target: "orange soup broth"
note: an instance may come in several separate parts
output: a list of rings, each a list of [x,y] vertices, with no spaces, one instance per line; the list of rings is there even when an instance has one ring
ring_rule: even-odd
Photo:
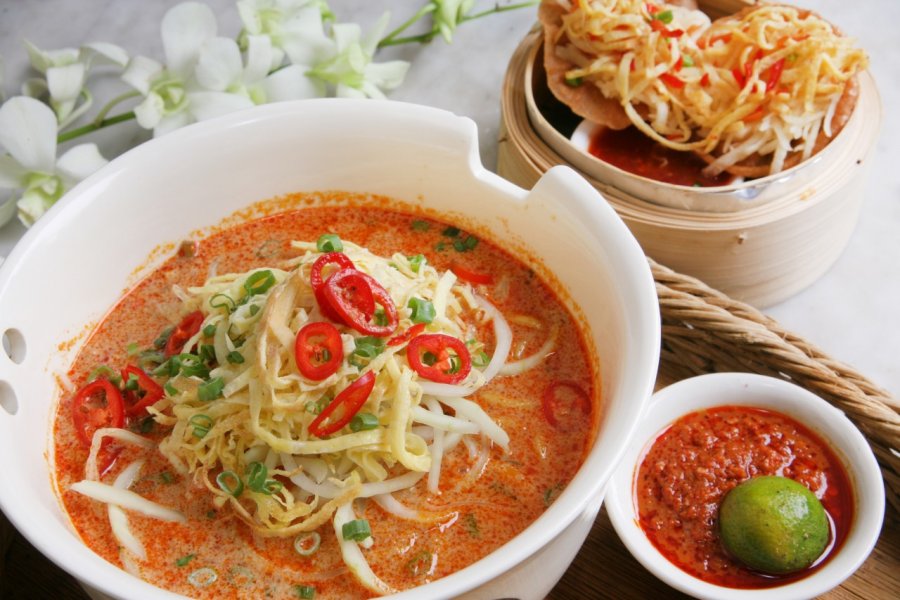
[[[118,370],[128,362],[127,344],[148,347],[165,327],[177,323],[183,313],[171,285],[191,286],[203,284],[213,265],[218,273],[241,272],[264,266],[278,267],[282,260],[301,254],[289,246],[290,240],[314,240],[328,231],[382,255],[423,253],[439,271],[456,264],[494,276],[494,284],[474,286],[508,317],[518,314],[533,316],[542,324],[538,330],[512,320],[513,344],[510,360],[536,352],[554,326],[559,330],[557,349],[536,368],[515,377],[499,377],[471,397],[510,435],[510,453],[494,446],[479,473],[464,443],[444,457],[439,494],[428,493],[425,480],[394,497],[409,506],[438,515],[431,523],[405,521],[386,513],[372,501],[357,501],[357,515],[370,521],[375,546],[363,551],[377,576],[396,589],[406,589],[446,576],[489,554],[534,522],[573,477],[589,449],[597,428],[600,395],[591,358],[578,324],[547,284],[500,248],[483,240],[472,251],[458,252],[444,233],[446,225],[429,219],[380,209],[317,207],[265,217],[211,235],[197,244],[195,256],[173,256],[126,294],[99,325],[77,357],[69,376],[78,388],[97,365],[108,364]],[[293,538],[263,538],[254,534],[226,508],[217,510],[208,491],[176,472],[161,454],[113,444],[110,449],[121,452],[102,480],[109,484],[123,467],[139,457],[147,460],[132,490],[153,501],[180,511],[189,518],[186,524],[167,523],[128,512],[131,527],[147,549],[147,561],[133,560],[142,577],[155,585],[193,597],[296,597],[296,585],[315,586],[315,598],[369,597],[373,594],[358,584],[343,563],[331,523],[320,528],[322,546],[312,557],[300,557],[293,548]],[[61,399],[54,432],[56,472],[63,505],[84,542],[105,560],[123,567],[119,547],[110,530],[106,506],[67,489],[83,477],[88,452],[74,434],[69,398]],[[548,385],[559,380],[574,381],[593,398],[592,418],[566,420],[567,431],[556,430],[543,416],[541,398]],[[187,582],[189,574],[205,566],[216,571],[218,580],[201,589]],[[490,326],[478,331],[489,355],[495,344]],[[168,432],[156,423],[146,436],[161,440]],[[413,220],[425,220],[430,226],[424,231],[412,227]]]

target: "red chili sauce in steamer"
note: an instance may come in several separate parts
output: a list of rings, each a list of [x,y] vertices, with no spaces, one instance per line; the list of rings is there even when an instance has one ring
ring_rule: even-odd
[[[642,133],[636,128],[631,126],[621,130],[615,130],[604,127],[598,127],[591,136],[588,152],[603,161],[630,173],[665,183],[692,187],[712,187],[728,185],[735,179],[734,175],[726,172],[713,176],[704,175],[702,171],[708,165],[692,152],[677,151],[663,146]]]
[[[724,406],[691,413],[677,420],[659,435],[644,456],[636,474],[635,493],[639,523],[652,544],[672,563],[688,573],[712,584],[736,588],[765,588],[783,585],[807,576],[835,555],[845,540],[854,518],[853,492],[848,476],[837,456],[819,436],[795,420],[777,412],[742,406]],[[802,483],[818,497],[830,520],[830,543],[823,556],[810,568],[790,575],[774,576],[754,572],[730,557],[719,540],[717,517],[719,506],[728,491],[753,476],[780,475]]]

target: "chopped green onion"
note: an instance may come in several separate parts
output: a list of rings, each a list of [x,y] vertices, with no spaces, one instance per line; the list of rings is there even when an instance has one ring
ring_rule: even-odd
[[[246,470],[247,478],[247,485],[252,491],[260,492],[263,490],[268,474],[268,469],[263,463],[256,461],[249,463]]]
[[[479,241],[477,237],[470,235],[464,239],[458,239],[454,240],[453,245],[455,250],[459,252],[467,252],[473,250],[477,245]]]
[[[683,67],[693,67],[695,63],[694,63],[693,59],[689,56],[684,54],[682,54],[682,63]]]
[[[425,365],[429,366],[433,366],[437,361],[437,356],[433,353],[429,351],[425,351],[422,356],[422,361]]]
[[[248,277],[243,285],[243,287],[248,297],[265,293],[276,283],[276,278],[271,270],[266,269],[255,272]]]
[[[565,485],[561,482],[559,482],[546,490],[543,498],[545,506],[550,506],[554,500],[558,497]]]
[[[315,401],[308,401],[305,405],[305,409],[307,413],[313,414],[317,415],[321,413],[325,406],[331,402],[332,398],[328,395],[325,395]]]
[[[261,307],[257,304],[251,304],[248,310],[250,315],[250,316],[254,316],[259,312],[260,308]]]
[[[169,326],[163,330],[159,336],[154,340],[153,345],[157,350],[161,350],[165,347],[167,343],[169,338],[174,330],[174,326]]]
[[[304,585],[295,585],[294,588],[297,596],[303,600],[311,600],[315,598],[316,589],[314,586]]]
[[[373,321],[376,325],[383,326],[388,325],[388,320],[384,309],[380,308],[376,309],[373,315]]]
[[[422,220],[414,220],[411,224],[411,228],[416,231],[428,231],[430,228],[430,223],[426,221]]]
[[[462,232],[459,228],[453,226],[449,226],[442,231],[442,235],[446,237],[456,237]]]
[[[449,374],[453,374],[458,373],[461,367],[461,362],[458,356],[450,356],[450,368],[448,372]]]
[[[355,339],[355,349],[348,359],[351,364],[359,368],[363,367],[374,358],[382,353],[385,347],[385,342],[384,338],[368,336],[363,336]],[[366,360],[361,362],[361,358]]]
[[[411,319],[414,323],[431,323],[436,315],[433,303],[427,300],[414,297],[409,300],[407,307],[412,310]]]
[[[275,494],[279,492],[283,489],[283,485],[280,481],[272,479],[268,479],[265,483],[262,489],[262,493],[269,495]]]
[[[87,382],[89,383],[94,381],[100,377],[104,377],[116,386],[121,382],[121,377],[110,367],[106,365],[99,365],[90,372],[87,378]]]
[[[171,472],[167,471],[162,471],[164,472],[160,473],[160,477],[163,482],[167,484],[172,484],[174,481],[174,477]]]
[[[205,402],[211,401],[220,398],[222,395],[225,384],[223,377],[217,377],[209,381],[200,385],[197,390],[198,399]]]
[[[168,380],[163,386],[166,393],[168,395],[171,397],[175,396],[179,394],[179,390]]]
[[[478,538],[481,536],[477,520],[473,513],[466,513],[465,518],[464,517],[466,528],[470,536],[474,538]]]
[[[129,356],[133,356],[137,355],[140,351],[138,344],[133,342],[126,345],[126,351]]]
[[[127,380],[124,385],[124,389],[128,391],[138,391],[140,386],[139,385],[139,380],[136,374],[130,373]]]
[[[242,364],[245,360],[243,355],[237,351],[231,351],[226,358],[229,363],[236,364]]]
[[[377,416],[371,413],[357,413],[351,420],[349,425],[352,432],[356,432],[375,429],[380,424]]]
[[[579,87],[583,82],[583,77],[566,77],[564,82],[571,87]]]
[[[435,250],[439,252],[443,252],[446,248],[446,243],[442,241],[435,245]]]
[[[313,531],[300,534],[295,539],[293,545],[296,552],[302,556],[310,556],[316,552],[319,548],[321,543],[321,537],[319,533]]]
[[[219,488],[228,494],[236,498],[240,496],[243,491],[244,487],[243,483],[236,473],[227,470],[222,472],[216,477],[216,481]]]
[[[653,19],[654,18],[666,24],[670,24],[673,19],[673,12],[670,10],[666,10],[653,15]]]
[[[152,416],[149,416],[143,419],[142,419],[139,425],[139,432],[145,434],[150,433],[153,429],[155,422]]]
[[[318,238],[316,246],[319,252],[343,252],[343,245],[339,236],[332,234],[324,234]]]
[[[192,416],[189,422],[193,427],[193,434],[195,437],[202,438],[208,434],[214,423],[213,419],[207,415],[203,414],[199,414]]]
[[[200,356],[185,353],[177,356],[180,371],[183,376],[188,377],[195,376],[205,380],[209,375],[209,368],[203,362]],[[174,358],[173,356],[170,361]]]
[[[418,273],[420,269],[422,264],[426,262],[426,257],[422,254],[418,254],[407,258],[409,261],[410,268],[414,273]]]
[[[163,352],[154,350],[147,349],[139,353],[137,360],[139,366],[146,370],[150,365],[157,366],[165,362],[166,358]]]
[[[234,312],[237,306],[234,300],[229,296],[223,293],[219,293],[212,296],[209,301],[210,307],[215,309],[218,308],[222,308],[229,313]]]
[[[371,532],[369,522],[365,519],[356,519],[343,524],[342,529],[342,536],[344,540],[362,541],[371,536]]]
[[[217,514],[216,510],[212,509],[211,509],[207,511],[206,516],[208,519],[212,519],[216,518]]]
[[[487,353],[482,350],[476,353],[472,354],[471,359],[472,365],[476,367],[483,368],[487,366],[490,362],[490,357]]]
[[[184,567],[189,563],[195,558],[195,554],[189,554],[179,558],[175,562],[176,566],[180,567]]]
[[[206,337],[212,337],[215,333],[217,328],[215,324],[207,324],[203,329],[203,335]]]
[[[205,344],[200,344],[200,350],[199,355],[202,361],[208,363],[212,363],[215,359],[215,349],[213,345]]]

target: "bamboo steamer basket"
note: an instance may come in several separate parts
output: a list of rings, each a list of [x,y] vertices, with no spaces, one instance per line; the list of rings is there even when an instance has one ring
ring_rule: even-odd
[[[543,31],[537,26],[523,39],[510,60],[501,94],[501,125],[498,153],[498,174],[524,187],[531,187],[549,168],[563,163],[576,169],[605,196],[633,233],[648,256],[680,272],[693,276],[732,297],[759,307],[775,304],[806,288],[827,271],[842,253],[855,227],[864,195],[864,184],[881,121],[881,101],[869,72],[860,73],[860,95],[851,119],[837,137],[819,155],[787,172],[766,178],[762,201],[748,202],[747,207],[725,212],[709,210],[709,195],[695,203],[706,210],[678,208],[678,204],[691,205],[686,187],[657,183],[659,195],[680,199],[666,206],[635,195],[643,184],[639,178],[620,171],[616,177],[599,177],[584,160],[570,160],[579,149],[561,147],[580,119],[559,103],[548,90],[542,63]],[[751,3],[744,0],[700,0],[700,7],[713,18],[730,14]],[[761,188],[756,181],[751,186],[750,200],[756,199]]]

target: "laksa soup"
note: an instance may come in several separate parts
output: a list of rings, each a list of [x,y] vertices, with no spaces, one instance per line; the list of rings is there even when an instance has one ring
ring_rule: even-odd
[[[405,590],[443,577],[479,560],[521,532],[550,506],[578,470],[596,435],[600,394],[593,351],[576,319],[547,282],[500,247],[443,222],[380,208],[318,206],[249,221],[180,247],[179,251],[122,297],[92,333],[70,369],[56,415],[53,456],[62,503],[82,541],[103,558],[157,586],[192,597],[362,598]]]

